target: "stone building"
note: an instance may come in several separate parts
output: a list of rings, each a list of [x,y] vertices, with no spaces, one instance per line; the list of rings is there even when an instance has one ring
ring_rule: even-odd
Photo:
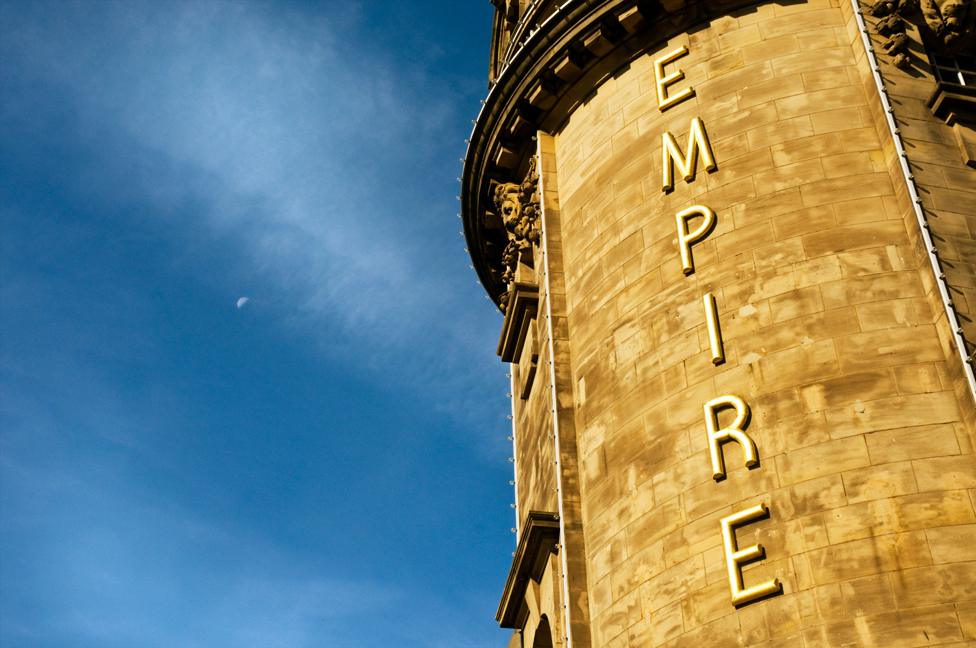
[[[903,646],[976,644],[976,414],[973,363],[976,340],[976,0],[781,0],[755,3],[736,0],[496,0],[487,95],[466,151],[461,200],[467,244],[482,283],[505,315],[497,352],[511,368],[517,547],[496,617],[513,632],[509,647],[638,648],[661,646]]]

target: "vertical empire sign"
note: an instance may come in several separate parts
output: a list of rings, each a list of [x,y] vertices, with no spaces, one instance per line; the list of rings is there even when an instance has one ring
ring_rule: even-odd
[[[750,407],[744,399],[736,395],[728,394],[715,397],[704,404],[705,428],[711,464],[712,478],[717,482],[727,478],[723,445],[733,441],[741,446],[747,468],[759,467],[758,447],[746,431],[750,421]],[[742,570],[743,565],[766,557],[761,543],[739,549],[736,537],[736,529],[770,516],[765,502],[758,503],[721,519],[720,526],[733,606],[738,606],[782,592],[782,585],[776,578],[749,586],[744,585]],[[672,133],[665,131],[662,135],[662,190],[667,193],[674,190],[675,166],[684,180],[689,183],[695,180],[699,157],[706,171],[714,172],[717,168],[704,123],[695,116],[691,121],[687,143],[684,154]],[[679,211],[675,216],[678,245],[683,275],[690,276],[695,272],[692,247],[707,239],[715,227],[717,215],[710,207],[698,204]],[[665,67],[688,54],[688,47],[682,46],[658,58],[654,64],[658,109],[663,112],[694,96],[694,87],[673,88],[686,77],[680,68],[666,74]],[[715,295],[707,291],[702,298],[712,362],[716,367],[726,361]],[[734,412],[732,422],[723,427],[718,416],[727,410]]]

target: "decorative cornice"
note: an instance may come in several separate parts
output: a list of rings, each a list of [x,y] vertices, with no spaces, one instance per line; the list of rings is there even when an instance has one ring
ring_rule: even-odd
[[[603,81],[641,55],[658,48],[666,39],[703,21],[755,3],[740,0],[568,0],[561,5],[545,5],[553,12],[537,26],[534,21],[542,13],[532,5],[520,25],[520,37],[512,44],[472,130],[462,175],[461,204],[467,246],[478,274],[490,297],[503,309],[516,249],[509,227],[495,207],[496,187],[502,185],[501,195],[512,199],[512,185],[522,186],[519,180],[527,175],[535,151],[533,138],[538,130],[554,132]]]
[[[498,354],[505,363],[517,362],[523,348],[531,321],[536,317],[538,306],[538,286],[531,284],[526,284],[514,282],[506,297],[505,317],[497,349]]]
[[[902,69],[908,69],[912,65],[909,46],[910,40],[906,32],[908,25],[912,24],[918,28],[927,49],[934,54],[950,56],[973,53],[976,49],[976,0],[878,0],[869,9],[870,14],[880,20],[875,24],[876,31],[888,39],[881,45],[894,65]]]
[[[935,115],[950,125],[961,123],[972,126],[976,126],[976,88],[953,84],[939,83],[928,101],[928,105]]]
[[[549,555],[558,551],[559,535],[559,516],[555,513],[549,512],[529,511],[496,615],[501,628],[518,628],[520,616],[524,622],[524,596],[530,579],[536,582],[541,581]]]
[[[492,38],[493,45],[490,64],[490,82],[493,83],[500,70],[504,69],[516,50],[544,14],[549,14],[558,9],[558,0],[531,0],[526,4],[524,0],[490,0],[496,9]]]

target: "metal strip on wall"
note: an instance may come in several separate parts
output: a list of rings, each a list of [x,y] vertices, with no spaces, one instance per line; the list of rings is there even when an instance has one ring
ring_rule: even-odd
[[[976,378],[973,367],[973,359],[968,356],[961,326],[953,304],[946,280],[922,205],[922,201],[914,181],[900,133],[894,118],[894,109],[889,101],[878,61],[876,57],[858,0],[850,0],[866,52],[872,73],[884,110],[887,124],[899,158],[899,162],[929,261],[931,265],[954,341],[960,357],[964,374],[967,380],[972,397],[976,400]]]

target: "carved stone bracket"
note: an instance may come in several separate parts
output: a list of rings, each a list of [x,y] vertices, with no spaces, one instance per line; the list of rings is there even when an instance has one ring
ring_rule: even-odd
[[[910,40],[906,32],[909,22],[918,28],[927,47],[932,53],[949,56],[973,52],[976,42],[976,0],[879,0],[870,7],[870,13],[880,19],[875,26],[877,32],[888,39],[881,46],[891,58],[893,64],[901,69],[910,68],[909,48]]]
[[[492,4],[502,13],[506,23],[506,29],[513,31],[518,22],[520,17],[520,4],[518,0],[491,0]]]
[[[526,234],[517,238],[496,208],[496,193],[510,200],[513,215],[526,199],[513,190],[518,171],[528,164],[536,149],[532,135],[538,131],[555,132],[576,107],[587,101],[593,90],[637,58],[664,45],[670,36],[752,4],[755,0],[531,0],[492,0],[496,8],[493,30],[489,92],[473,128],[464,162],[460,198],[466,243],[479,279],[503,311],[512,281],[535,282],[531,257],[532,239]],[[539,232],[538,209],[528,211],[522,230]],[[518,20],[512,32],[509,17],[518,6]]]
[[[529,168],[524,180],[520,183],[500,183],[495,187],[494,202],[508,236],[508,242],[502,254],[502,261],[504,268],[502,279],[508,289],[500,298],[503,305],[507,302],[507,298],[516,279],[516,272],[519,262],[532,258],[531,246],[539,244],[541,238],[540,203],[538,192],[539,175],[537,169],[536,157],[532,156],[529,162]]]
[[[951,126],[957,123],[962,123],[971,127],[976,125],[976,88],[952,84],[940,83],[928,100],[928,105],[934,114]]]
[[[938,83],[933,93],[928,100],[928,105],[934,115],[945,121],[952,129],[955,140],[960,152],[962,161],[969,167],[976,168],[976,88],[942,82]]]
[[[537,316],[539,288],[533,284],[524,284],[515,282],[507,296],[507,305],[502,330],[497,349],[498,354],[504,362],[519,362],[528,335],[531,322]]]
[[[538,583],[542,579],[550,553],[558,553],[559,533],[559,515],[553,512],[530,511],[527,515],[496,616],[501,628],[517,628],[522,626],[527,615],[527,610],[524,598],[530,579]]]

